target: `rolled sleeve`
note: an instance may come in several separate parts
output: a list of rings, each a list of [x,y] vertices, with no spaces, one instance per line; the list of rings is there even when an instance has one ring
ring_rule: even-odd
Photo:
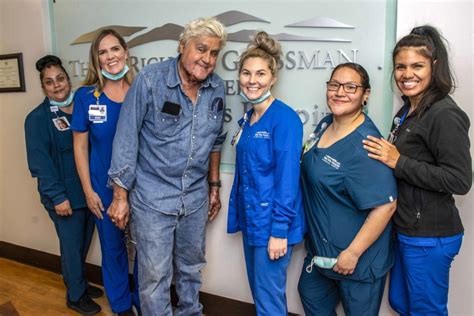
[[[130,88],[126,96],[121,110],[113,143],[111,166],[108,173],[109,177],[109,186],[112,181],[128,191],[133,187],[136,177],[136,171],[138,152],[140,127],[141,128],[148,103],[148,95],[149,95],[147,78],[139,74]]]

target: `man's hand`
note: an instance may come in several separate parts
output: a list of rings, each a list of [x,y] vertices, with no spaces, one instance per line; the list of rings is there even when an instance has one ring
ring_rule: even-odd
[[[54,206],[55,211],[58,216],[68,216],[72,215],[72,210],[69,202],[66,198],[66,200],[59,204]]]
[[[209,212],[208,210],[209,221],[213,221],[214,219],[218,214],[221,208],[221,204],[219,192],[219,188],[217,187],[210,187],[209,190]]]
[[[123,188],[115,184],[114,185],[114,194],[112,202],[107,211],[107,215],[109,216],[111,220],[118,228],[124,230],[129,220],[130,210],[128,202],[128,192]]]

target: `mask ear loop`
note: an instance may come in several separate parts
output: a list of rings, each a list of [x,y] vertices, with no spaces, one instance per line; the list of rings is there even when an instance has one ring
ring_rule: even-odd
[[[310,264],[305,268],[305,269],[307,273],[311,273],[313,268],[313,265],[315,265],[316,256],[314,256],[311,260]]]

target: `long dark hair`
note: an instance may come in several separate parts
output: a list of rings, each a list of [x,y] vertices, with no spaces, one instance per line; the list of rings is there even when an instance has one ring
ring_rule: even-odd
[[[398,41],[393,51],[392,57],[393,65],[395,65],[395,58],[402,49],[411,47],[416,49],[419,54],[431,60],[432,77],[429,85],[427,89],[423,94],[417,109],[420,115],[425,111],[428,106],[444,98],[455,90],[455,82],[453,74],[450,68],[447,47],[447,41],[439,32],[436,28],[428,25],[425,25],[413,28],[409,35],[404,37]]]

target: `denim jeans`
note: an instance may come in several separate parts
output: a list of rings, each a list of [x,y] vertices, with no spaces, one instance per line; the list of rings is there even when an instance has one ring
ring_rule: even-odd
[[[176,215],[166,214],[149,209],[137,202],[132,202],[131,209],[131,223],[132,235],[136,243],[138,255],[138,275],[141,307],[143,315],[155,315],[164,316],[173,315],[170,299],[170,288],[173,277],[179,300],[174,315],[184,315],[189,316],[202,314],[202,306],[199,302],[199,292],[201,285],[201,271],[205,264],[205,229],[208,216],[208,201],[194,212],[185,215],[183,210]]]

